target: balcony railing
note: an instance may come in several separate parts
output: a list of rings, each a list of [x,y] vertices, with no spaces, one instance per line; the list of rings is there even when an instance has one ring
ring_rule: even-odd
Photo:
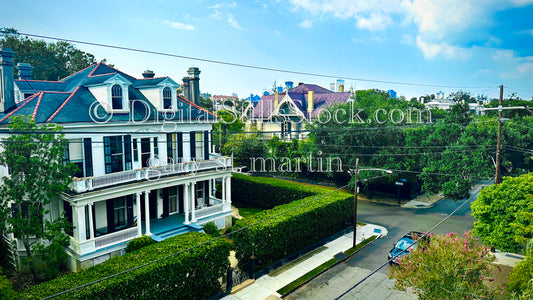
[[[233,165],[232,157],[213,157],[209,160],[193,161],[146,168],[126,171],[79,179],[76,177],[69,187],[75,192],[80,193],[96,189],[135,181],[148,180],[156,180],[162,176],[192,173],[211,169],[222,170],[232,169]]]
[[[231,211],[231,204],[227,203],[223,203],[225,204],[219,204],[211,206],[201,208],[195,212],[196,218],[199,219],[203,218],[223,212],[227,211]]]
[[[104,235],[105,236],[95,238],[94,243],[95,241],[95,248],[99,248],[126,241],[136,237],[136,236],[138,232],[138,228],[137,227],[133,227],[131,228],[122,230],[117,232]]]

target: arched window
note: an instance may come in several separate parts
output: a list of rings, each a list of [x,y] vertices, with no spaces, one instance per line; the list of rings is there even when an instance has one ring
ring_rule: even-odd
[[[112,108],[115,109],[123,109],[123,97],[122,88],[120,85],[116,84],[112,86]]]
[[[165,87],[163,90],[163,108],[166,109],[170,109],[172,105],[172,95],[171,90],[169,87]]]

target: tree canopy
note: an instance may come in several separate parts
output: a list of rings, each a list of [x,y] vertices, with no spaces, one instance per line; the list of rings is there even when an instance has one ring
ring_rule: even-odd
[[[39,127],[29,115],[27,118],[21,117],[14,117],[10,119],[9,130],[23,133],[12,133],[3,143],[3,150],[0,154],[0,163],[9,167],[10,176],[3,178],[3,183],[0,187],[0,209],[3,213],[0,220],[0,224],[8,227],[1,228],[1,232],[13,233],[25,250],[26,254],[25,258],[36,279],[43,277],[52,277],[57,274],[59,266],[66,262],[67,257],[64,248],[71,241],[65,233],[71,226],[64,216],[54,217],[50,215],[50,206],[53,201],[59,201],[60,195],[64,192],[71,181],[75,166],[71,164],[62,162],[66,151],[66,140],[61,134],[49,133],[61,131],[61,127],[52,125],[44,125]]]
[[[477,219],[474,224],[474,233],[480,236],[485,244],[494,246],[503,251],[519,252],[523,250],[524,246],[523,240],[533,238],[533,233],[524,229],[533,224],[527,213],[533,213],[533,173],[529,173],[518,177],[505,177],[502,183],[484,188],[480,193],[477,199],[471,203],[472,212],[472,216]]]
[[[79,50],[72,43],[61,41],[51,43],[40,40],[33,39],[19,35],[18,31],[12,28],[0,28],[1,35],[0,38],[0,47],[10,48],[15,52],[14,63],[30,63],[33,68],[32,73],[33,79],[38,80],[43,80],[56,81],[94,64],[96,62],[95,58],[92,54]],[[14,67],[15,76],[17,71]]]

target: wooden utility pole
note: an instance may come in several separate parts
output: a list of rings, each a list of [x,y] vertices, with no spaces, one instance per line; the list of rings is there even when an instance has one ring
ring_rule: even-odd
[[[495,169],[496,167],[495,174],[495,183],[496,185],[500,183],[500,154],[501,144],[502,124],[503,120],[502,119],[503,103],[502,105],[503,99],[503,85],[500,85],[500,94],[499,98],[498,115],[498,130],[497,143],[496,156]]]
[[[353,216],[354,220],[353,229],[353,248],[357,247],[356,246],[356,237],[357,217],[357,210],[358,190],[358,168],[359,160],[357,157],[356,159],[355,175],[355,179],[354,186],[355,186],[354,191],[355,189],[354,196],[354,211]]]

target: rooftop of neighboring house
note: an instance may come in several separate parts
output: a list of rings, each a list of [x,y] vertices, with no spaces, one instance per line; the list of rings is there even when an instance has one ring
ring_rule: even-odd
[[[335,104],[347,102],[350,98],[351,94],[350,92],[334,92],[314,84],[300,84],[298,86],[288,90],[288,95],[299,110],[308,118],[314,118],[318,116],[325,107]],[[276,94],[270,95],[263,95],[257,103],[254,104],[253,118],[269,118],[274,110],[274,106]],[[313,109],[310,116],[308,114],[308,107],[309,91],[313,91]],[[284,91],[278,94],[278,105],[281,103],[283,98],[287,95],[287,91]]]
[[[96,117],[100,120],[107,120],[106,123],[119,122],[126,122],[133,119],[146,121],[165,120],[177,120],[184,121],[214,119],[214,115],[188,100],[176,94],[178,84],[169,77],[145,78],[138,79],[103,63],[96,63],[78,72],[57,81],[48,81],[21,79],[14,79],[15,89],[23,94],[23,99],[4,112],[0,112],[0,124],[7,124],[10,117],[18,115],[32,115],[37,123],[94,123]],[[123,100],[124,106],[121,110],[104,109],[101,103],[106,96],[103,90],[95,90],[99,87],[109,87],[114,84],[118,84],[125,89],[121,92],[128,97]],[[176,106],[174,111],[158,109],[149,98],[157,94],[145,92],[151,90],[162,89],[167,86],[172,88],[172,98],[177,100],[172,104]],[[106,97],[110,97],[110,91]]]

